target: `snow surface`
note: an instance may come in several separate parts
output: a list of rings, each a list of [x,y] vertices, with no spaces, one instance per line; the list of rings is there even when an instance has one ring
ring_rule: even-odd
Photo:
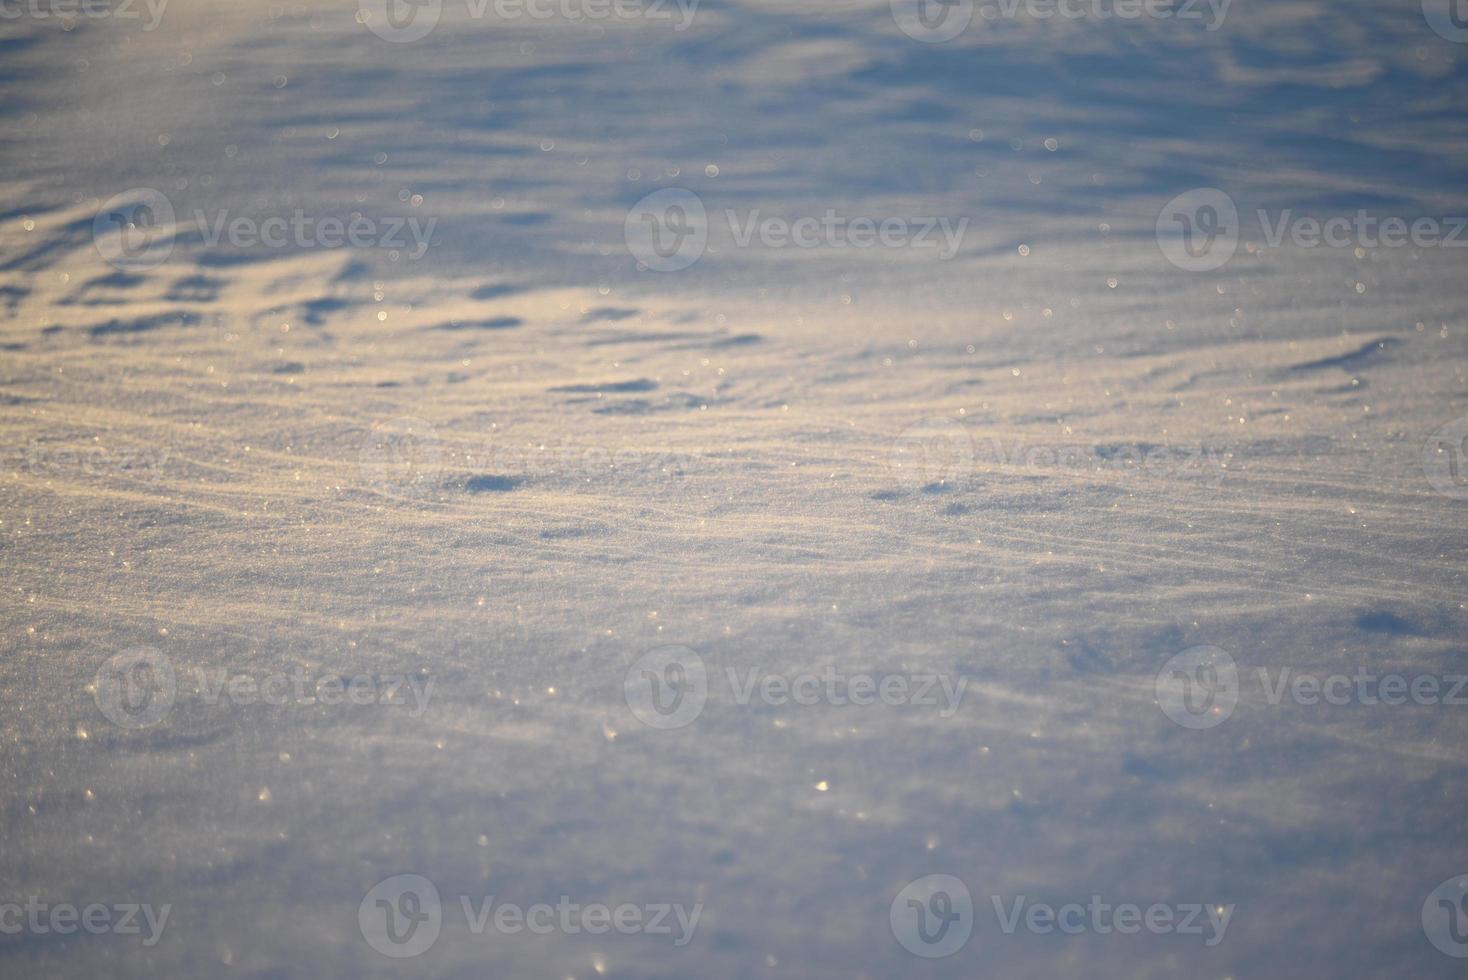
[[[704,0],[692,24],[473,18],[451,0],[435,33],[409,45],[376,38],[347,3],[173,2],[154,32],[135,21],[0,19],[0,579],[0,901],[171,903],[173,916],[156,947],[127,936],[0,935],[0,974],[11,977],[1448,977],[1464,968],[1429,944],[1419,917],[1427,894],[1468,867],[1468,706],[1269,705],[1255,671],[1464,673],[1466,502],[1438,492],[1423,470],[1429,436],[1467,413],[1465,251],[1270,247],[1246,221],[1246,245],[1222,270],[1189,273],[1167,263],[1153,235],[1164,202],[1196,186],[1225,188],[1242,211],[1468,215],[1468,48],[1434,35],[1415,0],[1236,0],[1218,31],[1174,21],[996,20],[940,45],[910,40],[873,0]],[[628,208],[667,185],[694,190],[714,214],[967,216],[961,251],[739,248],[723,238],[685,272],[639,271],[622,238]],[[398,872],[427,875],[452,907],[461,894],[513,902],[704,903],[696,937],[683,949],[655,935],[473,935],[450,911],[434,948],[414,959],[386,959],[358,931],[359,904],[375,883]],[[990,897],[1120,901],[1236,904],[1227,937],[1000,934]],[[725,671],[940,674],[968,684],[961,707],[736,704],[722,679]],[[429,251],[209,246],[192,215],[364,215],[437,219]],[[196,670],[263,676],[300,667],[314,676],[409,673],[435,682],[428,708],[208,703]],[[961,877],[980,912],[972,940],[948,959],[916,959],[893,938],[888,909],[906,883],[933,872]],[[1171,656],[1200,644],[1227,650],[1244,680],[1235,716],[1206,731],[1176,726],[1159,708],[1153,679]],[[711,670],[709,704],[686,729],[643,726],[623,698],[628,665],[664,644],[691,647]],[[136,186],[164,191],[180,218],[177,245],[161,266],[118,271],[93,246],[100,203]],[[122,728],[100,711],[96,678],[111,656],[143,646],[161,651],[178,673],[177,703],[157,725]],[[935,438],[957,459],[912,453]]]

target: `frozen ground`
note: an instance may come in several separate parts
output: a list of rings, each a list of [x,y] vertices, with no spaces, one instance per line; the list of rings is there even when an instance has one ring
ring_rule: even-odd
[[[885,1],[704,0],[685,31],[673,20],[478,19],[450,0],[434,33],[410,44],[377,38],[344,0],[308,5],[173,0],[160,18],[0,19],[0,610],[0,901],[171,905],[162,939],[24,929],[0,935],[0,974],[13,977],[1449,977],[1464,970],[1424,934],[1423,901],[1468,866],[1468,705],[1271,703],[1256,671],[1449,677],[1467,672],[1464,490],[1434,470],[1432,434],[1468,413],[1466,252],[1443,247],[1309,248],[1266,242],[1252,213],[1468,215],[1468,48],[1434,34],[1416,1],[1236,0],[1216,30],[1176,20],[983,19],[941,45],[905,37]],[[739,246],[724,225],[691,269],[639,270],[623,238],[628,208],[662,186],[695,191],[710,213],[968,218],[952,260],[919,249]],[[691,942],[651,934],[471,933],[457,897],[511,902],[703,903]],[[1234,905],[1226,936],[1002,933],[990,907],[1026,900]],[[966,685],[959,706],[737,703],[724,671],[926,676]],[[208,239],[218,213],[257,221],[294,214],[435,222],[429,248],[237,247]],[[1154,234],[1165,201],[1205,185],[1227,190],[1244,215],[1242,247],[1222,269],[1190,273],[1167,261]],[[297,670],[313,677],[412,675],[427,706],[264,704],[209,695],[216,672],[258,680]],[[972,939],[947,959],[911,956],[888,922],[903,886],[934,872],[963,879],[976,907]],[[432,880],[445,906],[439,940],[415,958],[381,956],[358,924],[370,888],[402,872]],[[623,695],[630,664],[668,644],[696,651],[710,677],[704,711],[682,729],[643,725]],[[1177,725],[1160,709],[1155,678],[1176,653],[1218,646],[1238,663],[1237,709],[1216,728]],[[94,244],[94,217],[112,195],[142,186],[165,194],[178,221],[161,262],[115,269]],[[108,720],[108,663],[142,647],[173,667],[173,704],[160,718]]]

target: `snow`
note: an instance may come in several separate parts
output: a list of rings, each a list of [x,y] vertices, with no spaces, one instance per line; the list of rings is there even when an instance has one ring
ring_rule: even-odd
[[[0,934],[0,972],[17,976],[468,977],[1429,977],[1461,972],[1423,933],[1423,901],[1468,864],[1463,815],[1468,705],[1271,702],[1258,674],[1468,674],[1463,553],[1468,504],[1434,477],[1433,434],[1466,416],[1464,253],[1446,247],[1271,247],[1253,214],[1468,216],[1465,48],[1432,33],[1416,0],[1235,0],[1218,30],[1175,20],[983,19],[942,45],[904,37],[885,2],[704,0],[684,31],[672,20],[477,18],[454,0],[422,41],[382,41],[344,0],[301,6],[201,1],[138,20],[0,19],[0,580],[0,902],[171,904],[163,937]],[[695,936],[471,933],[458,899],[703,905]],[[1236,905],[1226,936],[1001,933],[991,904],[1030,901]],[[952,260],[923,248],[740,245],[726,217],[820,218],[969,219]],[[740,703],[728,675],[936,675],[965,687],[956,712],[918,704]],[[1242,215],[1243,243],[1222,269],[1192,273],[1168,263],[1154,233],[1165,202],[1200,186],[1225,189]],[[974,937],[947,959],[913,957],[888,925],[894,897],[927,874],[956,875],[974,896]],[[395,874],[425,875],[443,898],[442,935],[419,957],[380,956],[358,926],[364,895]],[[685,270],[640,269],[623,236],[629,209],[669,186],[693,191],[707,211],[708,250]],[[1173,656],[1215,646],[1238,663],[1238,707],[1216,728],[1186,729],[1159,709],[1156,677]],[[684,728],[643,724],[624,696],[630,668],[663,647],[686,647],[706,665],[706,705]],[[138,187],[162,193],[178,222],[162,261],[109,265],[92,232],[103,202]],[[106,664],[136,650],[157,651],[175,674],[176,698],[158,722],[134,728],[107,718]],[[399,689],[406,704],[277,702],[211,684],[295,676]],[[285,248],[231,246],[220,214],[252,224],[300,215],[318,238]],[[321,247],[322,222],[359,213],[404,247]]]

